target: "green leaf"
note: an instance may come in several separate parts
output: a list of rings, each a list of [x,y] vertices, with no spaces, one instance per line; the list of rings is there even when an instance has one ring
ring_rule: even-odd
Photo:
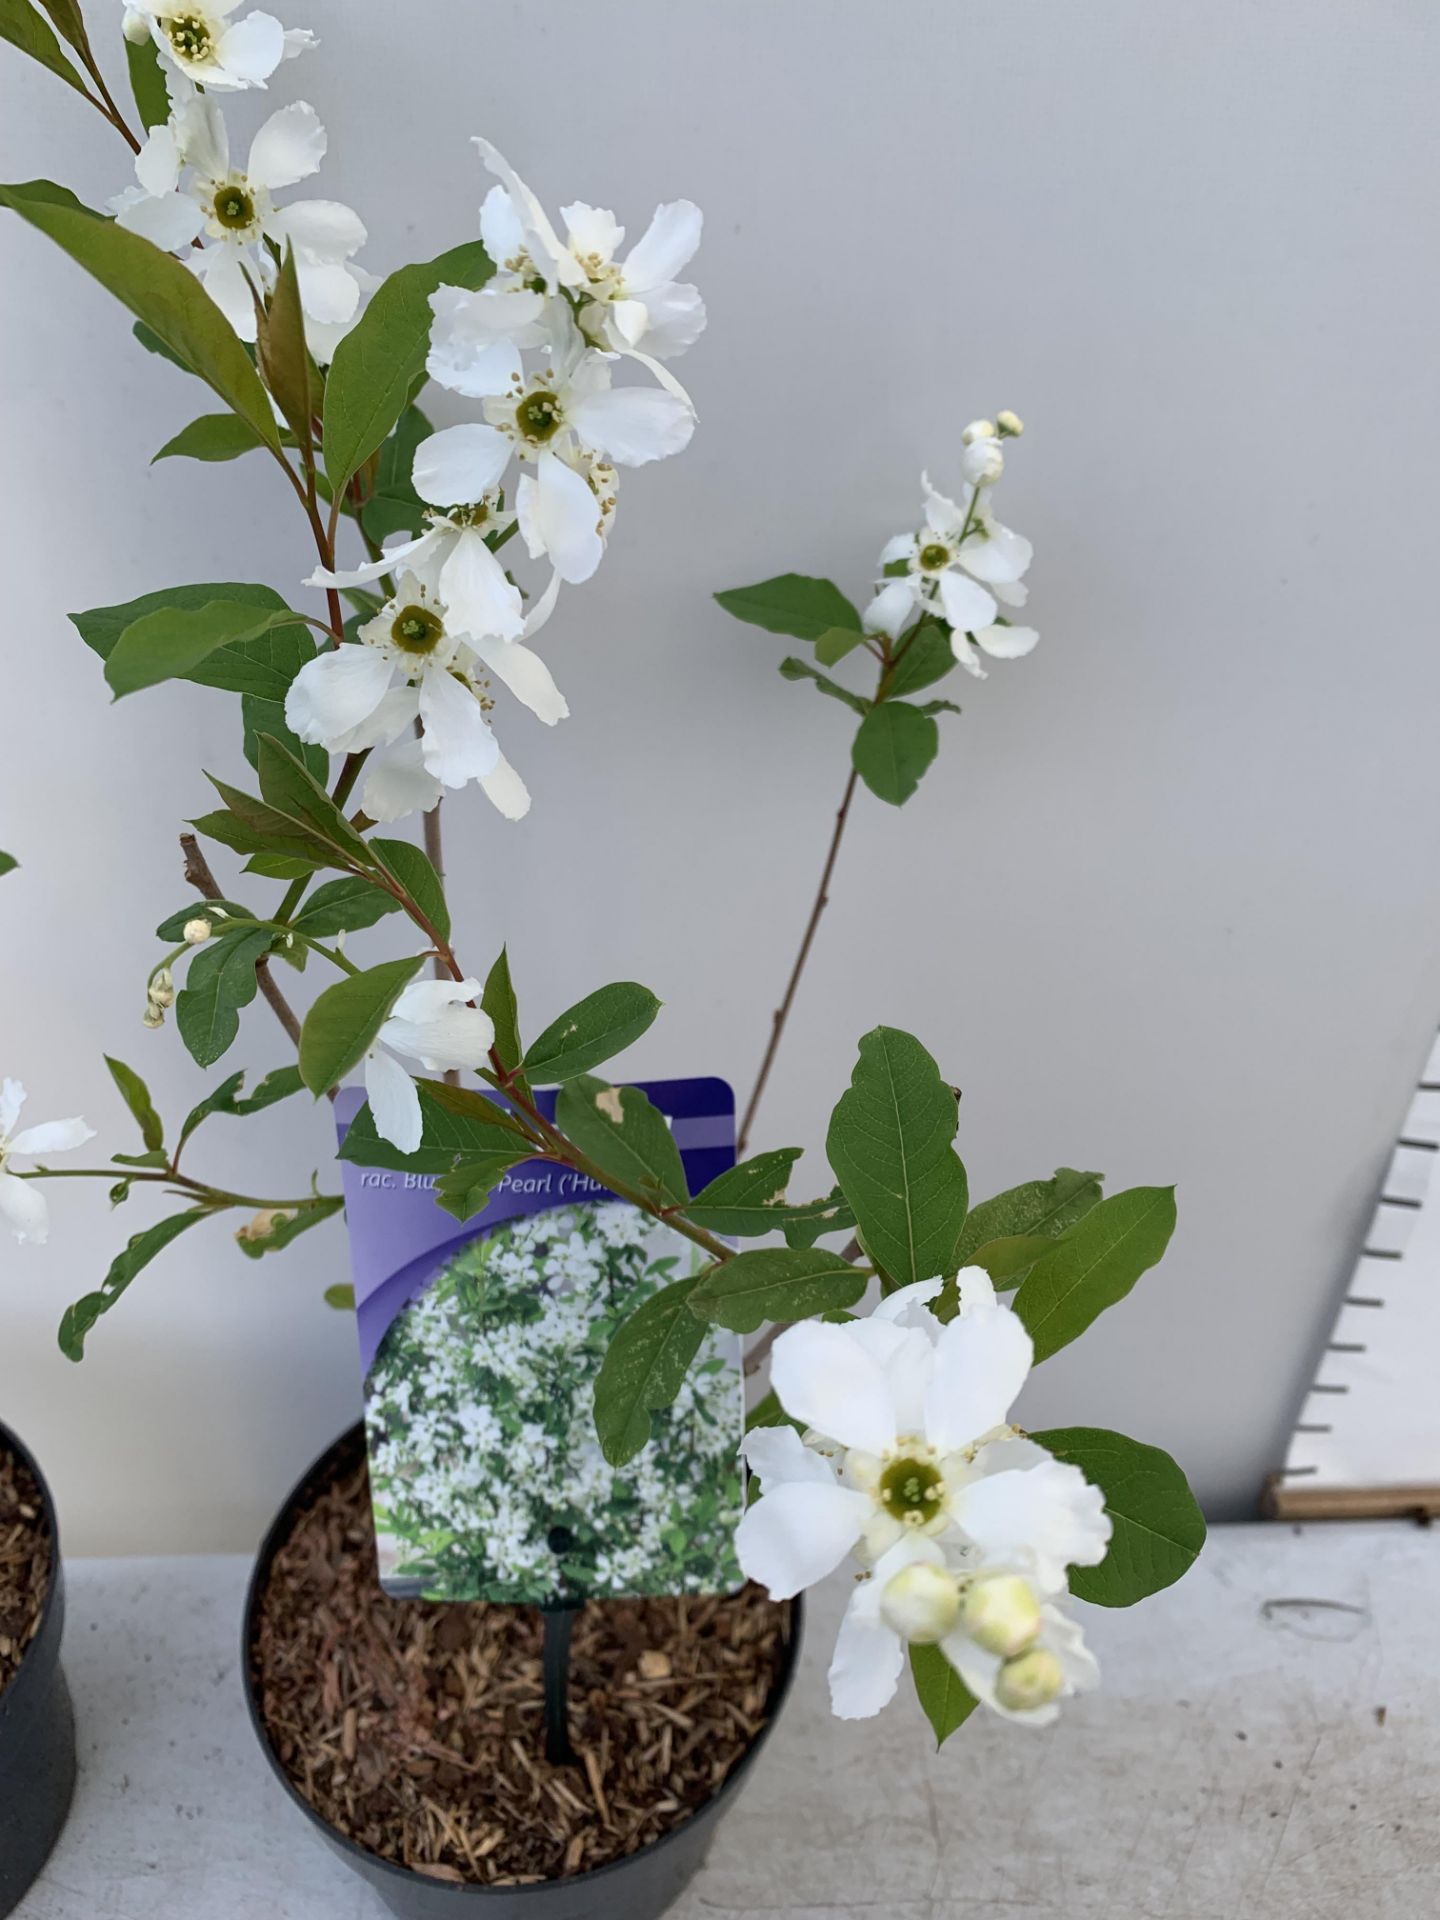
[[[166,606],[144,616],[123,631],[105,662],[105,678],[117,698],[173,678],[190,676],[195,668],[221,647],[240,647],[277,628],[294,626],[296,617],[288,607],[264,613],[242,602],[216,601],[195,609]]]
[[[652,1434],[650,1413],[672,1404],[705,1337],[706,1327],[689,1309],[688,1301],[697,1281],[694,1277],[679,1280],[648,1299],[620,1325],[610,1342],[595,1385],[595,1425],[605,1459],[614,1467],[625,1464],[642,1450]]]
[[[269,447],[279,450],[279,432],[264,389],[237,334],[193,273],[174,257],[80,205],[47,180],[0,186],[0,205],[7,205],[55,242],[144,322],[186,367],[208,383]]]
[[[82,94],[88,94],[80,74],[64,53],[51,27],[28,0],[0,0],[0,38],[8,41]]]
[[[15,857],[0,850],[0,875],[4,875],[17,869],[19,864]]]
[[[335,1283],[326,1288],[322,1297],[326,1305],[334,1309],[344,1311],[353,1311],[355,1306],[355,1297],[353,1285],[346,1283]]]
[[[978,1703],[938,1645],[911,1644],[910,1665],[918,1698],[935,1734],[938,1748],[965,1722]]]
[[[1026,1182],[976,1205],[969,1213],[955,1253],[956,1267],[979,1263],[998,1282],[997,1260],[1009,1280],[1018,1279],[1031,1263],[1013,1267],[1009,1250],[1011,1242],[1036,1237],[1053,1240],[1061,1237],[1101,1200],[1103,1175],[1060,1167],[1049,1180]],[[933,1306],[938,1318],[952,1318],[956,1309],[953,1286]],[[985,1256],[992,1243],[1002,1246],[998,1255]]]
[[[112,1308],[141,1270],[186,1229],[211,1215],[209,1209],[199,1207],[169,1217],[133,1236],[113,1262],[100,1288],[87,1294],[64,1311],[58,1333],[58,1344],[66,1357],[77,1362],[83,1358],[86,1337],[100,1316]]]
[[[860,1040],[858,1060],[849,1086],[833,1110],[827,1136],[827,1154],[838,1182],[856,1216],[864,1248],[898,1286],[950,1273],[967,1209],[966,1171],[952,1145],[958,1126],[958,1102],[930,1055],[911,1034],[880,1026]]]
[[[519,1067],[523,1053],[518,1027],[518,1009],[509,968],[507,951],[503,946],[486,979],[482,997],[482,1009],[490,1018],[495,1030],[495,1050],[507,1073],[514,1073]]]
[[[241,696],[244,755],[251,766],[258,768],[260,741],[267,735],[274,739],[305,766],[313,779],[324,786],[328,778],[329,754],[320,744],[302,742],[288,727],[283,702],[246,694]]]
[[[816,642],[832,628],[860,633],[860,615],[832,581],[791,572],[747,587],[717,592],[714,597],[720,606],[737,618],[774,633]]]
[[[340,859],[343,864],[373,871],[380,865],[370,845],[307,768],[271,736],[264,736],[258,745],[257,766],[263,803],[295,824],[301,831],[316,834]]]
[[[113,1153],[110,1157],[120,1164],[131,1167],[157,1169],[166,1169],[170,1163],[168,1157],[162,1149],[151,1149],[139,1154]]]
[[[314,938],[322,938],[371,926],[389,913],[399,911],[399,903],[366,877],[348,876],[324,884],[308,897],[289,924],[298,932]]]
[[[245,1096],[242,1092],[246,1076],[244,1069],[233,1073],[191,1110],[182,1127],[177,1152],[204,1121],[214,1114],[248,1117],[298,1093],[303,1086],[298,1067],[289,1065],[272,1071],[261,1078],[251,1095]]]
[[[300,1040],[299,1069],[306,1086],[318,1096],[337,1083],[363,1058],[400,994],[421,965],[421,956],[412,956],[384,963],[341,980],[324,990],[305,1017]]]
[[[424,506],[410,479],[417,446],[434,430],[422,410],[412,405],[405,409],[376,457],[373,493],[360,510],[361,524],[368,538],[378,546],[398,531],[417,534],[424,530]]]
[[[516,1123],[500,1104],[474,1089],[453,1088],[443,1081],[419,1080],[417,1086],[423,1128],[420,1148],[408,1155],[377,1134],[368,1104],[362,1106],[349,1126],[337,1157],[356,1164],[424,1175],[450,1174],[462,1158],[473,1161],[495,1153],[508,1152],[519,1140],[519,1157],[533,1156],[535,1150],[517,1131]]]
[[[78,0],[41,0],[41,4],[57,31],[78,52],[85,56],[89,49],[88,37]]]
[[[140,1128],[145,1148],[151,1153],[163,1147],[164,1133],[163,1123],[154,1107],[151,1096],[144,1080],[127,1065],[114,1057],[104,1055],[106,1065],[129,1110]]]
[[[436,1184],[435,1197],[437,1205],[463,1223],[484,1209],[493,1191],[507,1171],[533,1155],[533,1148],[527,1143],[519,1142],[508,1146],[503,1145],[490,1152],[464,1159],[450,1171],[439,1176]]]
[[[312,875],[316,869],[330,863],[323,859],[301,858],[255,851],[244,864],[244,871],[266,877],[288,881]],[[229,815],[205,816],[206,821],[226,820],[238,829],[239,823],[231,820]],[[237,844],[222,832],[213,835],[229,845]],[[207,826],[200,831],[212,831]]]
[[[311,362],[306,343],[305,330],[293,244],[287,239],[273,291],[257,321],[257,363],[267,386],[295,438],[304,460],[309,463],[312,444]]]
[[[180,677],[201,685],[283,703],[294,676],[315,651],[305,623],[292,614],[292,622],[250,639],[220,646]],[[163,609],[194,612],[213,603],[242,604],[264,612],[285,610],[286,602],[270,587],[257,584],[219,583],[179,586],[148,594],[126,604],[94,609],[69,616],[85,643],[105,661],[110,657],[123,633],[147,615]]]
[[[866,713],[852,745],[852,762],[867,786],[877,797],[895,806],[902,805],[914,792],[938,750],[938,727],[934,718],[905,703],[888,700]]]
[[[249,908],[230,901],[211,900],[198,896],[159,924],[154,937],[170,945],[184,939],[184,927],[195,919],[203,918],[209,920],[214,927],[223,931],[223,922],[226,915],[247,919],[256,917]]]
[[[811,1247],[820,1239],[834,1232],[853,1232],[857,1224],[855,1215],[838,1185],[828,1195],[810,1202],[788,1207],[784,1228],[787,1243],[792,1246]]]
[[[972,1254],[969,1264],[982,1268],[997,1287],[1014,1286],[1038,1258],[1050,1251],[1054,1243],[1053,1239],[1040,1235],[1020,1234],[999,1237],[986,1242]],[[952,1315],[937,1312],[937,1317],[944,1319]]]
[[[789,681],[809,680],[814,683],[818,690],[839,701],[864,716],[871,712],[872,702],[850,691],[803,660],[790,656],[781,661],[778,672]]]
[[[522,1063],[529,1083],[557,1083],[572,1079],[620,1053],[651,1026],[661,1004],[652,991],[634,982],[616,982],[594,991],[551,1023],[529,1047]]]
[[[197,949],[175,1004],[176,1024],[185,1045],[199,1066],[210,1066],[226,1052],[239,1031],[239,1010],[251,1002],[257,991],[256,966],[267,954],[274,935],[262,929],[223,935]]]
[[[823,666],[833,666],[862,644],[865,637],[862,631],[852,628],[832,627],[820,634],[815,643],[816,658]]]
[[[125,48],[132,92],[142,124],[147,131],[166,122],[170,112],[170,104],[158,51],[152,39],[148,38],[137,45],[126,39]]]
[[[757,1428],[788,1425],[803,1435],[807,1429],[805,1423],[790,1416],[786,1413],[776,1393],[772,1389],[747,1413],[744,1431],[748,1432]]]
[[[328,374],[324,415],[324,463],[332,487],[338,492],[384,441],[407,408],[414,383],[423,372],[432,321],[430,297],[442,284],[478,289],[494,270],[479,243],[467,243],[429,262],[405,267],[388,277],[374,293],[358,323],[339,344]]]
[[[786,1189],[793,1166],[803,1151],[798,1148],[786,1148],[758,1154],[716,1176],[686,1208],[686,1216],[695,1224],[717,1233],[742,1236],[769,1233],[784,1225],[786,1212]]]
[[[152,465],[166,458],[183,457],[205,462],[225,462],[262,447],[262,443],[248,423],[231,413],[201,415],[171,438],[152,458]]]
[[[344,1201],[340,1196],[327,1196],[318,1202],[298,1210],[283,1209],[273,1212],[267,1231],[262,1233],[254,1231],[253,1224],[237,1231],[235,1239],[242,1252],[253,1259],[282,1250],[303,1234],[343,1209]]]
[[[221,811],[202,815],[188,822],[196,831],[238,852],[260,857],[247,863],[247,870],[273,877],[289,878],[335,864],[329,848],[310,836],[301,834],[291,823],[253,799],[212,780],[224,796],[246,803],[245,818],[238,812]]]
[[[1087,1480],[1101,1489],[1114,1528],[1108,1553],[1100,1566],[1071,1568],[1069,1589],[1077,1597],[1101,1606],[1126,1607],[1174,1583],[1188,1571],[1204,1545],[1207,1526],[1181,1469],[1168,1453],[1109,1430],[1076,1426],[1036,1433],[1030,1437],[1056,1457],[1080,1468]]]
[[[1126,1296],[1142,1274],[1161,1259],[1173,1231],[1176,1217],[1174,1188],[1134,1188],[1102,1200],[1033,1267],[1011,1304],[1032,1335],[1037,1363],[1077,1338],[1103,1310]]]
[[[440,936],[448,941],[451,931],[451,920],[441,881],[433,865],[422,849],[407,842],[376,837],[369,842],[370,848],[419,908]]]
[[[884,684],[886,700],[905,697],[932,685],[948,675],[958,664],[946,629],[930,620],[923,620],[894,663]]]
[[[682,1161],[667,1122],[641,1091],[633,1087],[612,1087],[588,1075],[566,1082],[558,1096],[556,1124],[604,1174],[667,1204],[682,1205],[688,1196]]]
[[[747,1250],[701,1272],[688,1304],[698,1317],[738,1332],[755,1332],[765,1321],[792,1322],[839,1308],[852,1307],[865,1292],[870,1273],[851,1264],[838,1253],[776,1247]]]

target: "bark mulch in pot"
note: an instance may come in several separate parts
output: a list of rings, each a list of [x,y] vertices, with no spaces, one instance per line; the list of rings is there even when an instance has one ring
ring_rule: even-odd
[[[571,1737],[581,1764],[555,1767],[544,1760],[541,1625],[535,1609],[393,1600],[379,1588],[364,1464],[341,1475],[302,1513],[273,1561],[260,1604],[252,1654],[256,1698],[272,1746],[295,1787],[331,1827],[379,1856],[442,1881],[514,1886],[598,1868],[659,1839],[712,1797],[761,1731],[790,1627],[790,1609],[751,1585],[738,1596],[590,1603],[576,1616],[572,1644]]]
[[[53,1544],[40,1492],[29,1470],[0,1443],[0,1692],[18,1671],[26,1649],[39,1627],[50,1582]]]

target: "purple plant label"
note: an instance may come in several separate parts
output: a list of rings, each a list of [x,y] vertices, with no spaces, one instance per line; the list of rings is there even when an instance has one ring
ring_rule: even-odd
[[[535,1159],[507,1171],[481,1214],[461,1225],[434,1201],[435,1175],[341,1163],[354,1282],[380,1582],[392,1594],[439,1600],[535,1603],[571,1598],[730,1592],[743,1583],[732,1541],[743,1503],[737,1452],[745,1414],[739,1337],[712,1329],[672,1406],[653,1413],[650,1445],[624,1468],[605,1462],[592,1424],[594,1383],[612,1332],[646,1299],[706,1264],[694,1244],[570,1169]],[[693,1193],[735,1163],[734,1092],[719,1078],[637,1083],[670,1124]],[[335,1108],[341,1140],[365,1099],[359,1088],[341,1091]],[[537,1094],[542,1112],[553,1118],[555,1093]]]

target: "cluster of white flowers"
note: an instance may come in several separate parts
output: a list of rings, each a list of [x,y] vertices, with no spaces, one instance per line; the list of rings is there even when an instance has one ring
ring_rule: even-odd
[[[656,1440],[637,1460],[618,1470],[606,1463],[595,1436],[591,1393],[608,1340],[618,1322],[673,1277],[675,1236],[629,1205],[606,1203],[590,1208],[566,1208],[518,1220],[464,1249],[389,1329],[367,1382],[367,1416],[382,1550],[401,1576],[420,1567],[427,1589],[455,1599],[543,1600],[567,1590],[595,1594],[729,1590],[740,1581],[732,1540],[741,1498],[734,1454],[741,1403],[735,1337],[713,1334],[671,1408],[655,1415]]]
[[[412,1154],[422,1144],[423,1122],[418,1095],[403,1059],[416,1060],[430,1073],[476,1069],[485,1064],[495,1035],[492,1020],[476,1005],[482,990],[478,979],[415,981],[402,990],[368,1050],[364,1064],[364,1081],[376,1132],[403,1152]]]
[[[960,1313],[942,1324],[926,1304],[942,1289],[939,1280],[908,1285],[886,1298],[870,1317],[842,1324],[804,1322],[782,1334],[773,1351],[772,1382],[785,1410],[808,1427],[803,1439],[793,1426],[764,1427],[747,1434],[743,1449],[764,1490],[742,1519],[736,1541],[742,1567],[781,1599],[825,1577],[852,1551],[864,1567],[841,1628],[829,1674],[833,1709],[840,1718],[869,1718],[893,1697],[908,1644],[937,1645],[977,1699],[1009,1719],[1042,1726],[1055,1718],[1059,1698],[1097,1685],[1098,1667],[1076,1622],[1063,1610],[1068,1567],[1097,1565],[1106,1553],[1112,1527],[1099,1489],[1006,1423],[1034,1358],[1030,1335],[979,1267],[959,1273]]]
[[[21,1243],[44,1244],[48,1236],[48,1205],[38,1181],[19,1178],[12,1164],[14,1156],[48,1156],[54,1152],[74,1149],[94,1137],[94,1129],[78,1118],[38,1124],[16,1131],[27,1092],[20,1082],[8,1078],[0,1082],[0,1213]]]
[[[446,790],[477,781],[503,814],[518,819],[529,809],[529,792],[499,750],[489,721],[497,681],[549,726],[569,710],[540,657],[526,645],[550,617],[561,585],[585,582],[600,564],[615,514],[618,466],[638,466],[682,450],[692,435],[696,415],[685,391],[662,364],[697,339],[706,318],[697,289],[676,280],[700,242],[701,212],[686,200],[660,206],[644,236],[622,261],[615,258],[625,232],[611,212],[577,202],[563,209],[563,240],[534,196],[490,143],[475,142],[498,181],[480,209],[481,238],[498,271],[478,292],[446,285],[436,292],[428,371],[444,387],[481,403],[482,419],[441,429],[421,443],[414,458],[413,485],[427,505],[425,532],[355,569],[315,571],[307,585],[355,589],[386,580],[390,595],[351,645],[321,653],[298,674],[287,702],[287,722],[301,738],[340,752],[387,748],[369,769],[361,800],[371,819],[389,821],[435,804]],[[497,551],[517,533],[529,557],[550,569],[531,610]],[[615,386],[614,371],[622,359],[638,363],[654,378],[643,385]]]
[[[1020,436],[1024,425],[1008,410],[995,419],[973,421],[962,433],[961,475],[965,485],[959,502],[937,492],[923,474],[924,520],[918,531],[895,536],[881,549],[881,583],[863,618],[865,629],[897,641],[926,613],[948,624],[957,661],[975,677],[986,677],[980,654],[1003,659],[1027,655],[1039,641],[1035,628],[1012,624],[998,609],[1023,607],[1029,595],[1024,578],[1033,557],[1032,543],[994,518],[991,495],[1005,468],[1004,440]]]

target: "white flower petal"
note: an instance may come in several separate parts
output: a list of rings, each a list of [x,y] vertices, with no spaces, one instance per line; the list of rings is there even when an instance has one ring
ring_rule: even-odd
[[[45,1244],[48,1233],[48,1207],[39,1182],[21,1179],[0,1169],[0,1213],[21,1243]]]
[[[367,1055],[364,1068],[364,1079],[372,1117],[377,1134],[405,1153],[412,1153],[421,1145],[423,1122],[417,1093],[410,1075],[395,1057],[378,1043]]]
[[[1029,595],[1028,585],[1023,582],[993,582],[989,583],[995,598],[1005,606],[1018,609],[1026,605]]]
[[[896,1438],[896,1415],[891,1391],[882,1366],[840,1325],[811,1321],[792,1326],[777,1339],[772,1355],[771,1384],[787,1413],[845,1446],[881,1454]]]
[[[925,498],[926,524],[948,544],[958,538],[967,520],[968,510],[934,488],[927,474],[922,473],[922,487]]]
[[[443,785],[424,765],[421,742],[414,738],[398,743],[382,757],[369,762],[362,797],[362,805],[367,815],[379,823],[391,823],[417,812],[428,812],[443,796]]]
[[[199,234],[204,223],[204,212],[187,194],[175,193],[154,199],[136,187],[114,197],[109,204],[119,226],[142,237],[167,252],[177,252],[188,247]]]
[[[836,1484],[834,1469],[827,1460],[812,1448],[806,1447],[793,1426],[787,1423],[753,1428],[743,1436],[740,1450],[752,1470],[759,1478],[766,1493],[781,1484],[803,1482],[832,1486]]]
[[[9,1143],[11,1152],[36,1156],[73,1149],[95,1137],[95,1130],[78,1117],[69,1119],[38,1124],[18,1132]]]
[[[935,1345],[934,1370],[926,1398],[926,1438],[943,1451],[959,1450],[1004,1422],[1030,1371],[1034,1347],[1026,1327],[1009,1307],[978,1308],[944,1325]]]
[[[988,1474],[961,1487],[952,1498],[951,1516],[989,1561],[1026,1573],[1047,1596],[1064,1590],[1069,1565],[1095,1566],[1105,1557],[1112,1529],[1100,1489],[1090,1485],[1076,1466],[1052,1459],[1037,1466]]]
[[[499,755],[494,770],[480,778],[480,784],[487,797],[504,817],[511,820],[518,820],[524,817],[530,808],[531,797],[523,781],[503,755]]]
[[[217,43],[215,57],[221,70],[217,73],[207,70],[202,77],[204,86],[222,89],[263,85],[286,55],[285,32],[279,21],[267,13],[256,11],[226,29]]]
[[[420,688],[420,713],[423,726],[422,754],[426,768],[447,787],[458,788],[494,770],[500,752],[475,694],[446,670],[427,672]]]
[[[302,741],[327,745],[365,721],[375,711],[389,687],[394,673],[390,661],[375,647],[349,644],[317,654],[300,669],[287,692],[285,707],[286,724]]]
[[[259,128],[251,144],[247,166],[248,175],[256,183],[272,190],[291,186],[317,172],[326,152],[327,136],[315,109],[306,102],[297,101],[272,114]]]
[[[378,1035],[382,1045],[417,1060],[431,1072],[474,1068],[486,1063],[494,1038],[494,1027],[487,1013],[466,1003],[481,996],[479,981],[470,978],[459,982],[431,980],[414,981],[402,991]]]
[[[987,628],[976,629],[972,636],[977,645],[991,657],[1004,659],[1023,657],[1033,650],[1039,639],[1038,631],[1030,626],[995,625]]]
[[[998,1304],[993,1279],[983,1267],[973,1265],[960,1268],[956,1275],[956,1287],[960,1314],[993,1307]]]
[[[528,640],[547,624],[559,599],[560,577],[557,572],[552,574],[543,592],[527,615],[521,637]]]
[[[552,291],[556,285],[583,286],[586,280],[584,270],[560,240],[538,199],[494,146],[482,137],[475,137],[474,143],[488,169],[505,186],[524,229],[533,262]]]
[[[469,329],[438,318],[432,329],[426,364],[429,375],[445,388],[469,398],[489,398],[507,393],[523,373],[519,348],[512,339],[477,338]]]
[[[644,303],[647,319],[641,340],[648,353],[660,358],[678,356],[697,340],[705,329],[707,318],[704,302],[696,287],[682,283],[676,283],[647,292]]]
[[[571,251],[582,257],[594,255],[599,264],[609,264],[624,238],[625,228],[617,222],[613,211],[578,201],[560,208],[560,214],[565,223]]]
[[[690,201],[682,200],[659,205],[646,232],[632,249],[624,264],[624,283],[629,293],[644,293],[673,281],[693,256],[700,245],[703,223],[702,211]]]
[[[1012,583],[1019,580],[1028,569],[1033,557],[1033,545],[1029,540],[997,522],[990,522],[985,533],[972,534],[960,548],[960,561],[967,571],[979,580]]]
[[[346,204],[327,199],[307,199],[293,202],[272,212],[266,229],[292,241],[302,266],[307,258],[317,265],[333,265],[345,261],[365,244],[368,232],[358,214]]]
[[[439,508],[475,504],[497,486],[512,453],[512,442],[496,428],[480,423],[465,423],[434,432],[417,447],[412,468],[412,482],[423,500]]]
[[[975,678],[982,679],[988,677],[979,654],[967,637],[958,629],[953,629],[951,635],[951,647],[958,663]]]
[[[748,1507],[734,1535],[737,1555],[744,1574],[765,1586],[775,1600],[788,1598],[824,1577],[839,1564],[857,1540],[872,1505],[868,1496],[850,1489],[799,1481],[782,1484]]]
[[[881,633],[897,642],[914,621],[918,608],[918,595],[909,580],[895,579],[881,587],[865,610],[861,621],[866,633]]]
[[[880,1301],[869,1316],[869,1321],[890,1321],[902,1326],[915,1327],[927,1333],[938,1332],[938,1324],[928,1312],[916,1316],[915,1309],[924,1308],[944,1290],[944,1279],[936,1278],[910,1283],[895,1290]]]
[[[993,596],[964,573],[951,566],[939,576],[938,591],[945,617],[955,632],[972,632],[977,628],[994,624],[997,608]]]
[[[478,529],[463,529],[456,537],[440,572],[439,583],[449,631],[466,635],[479,652],[486,637],[495,635],[508,644],[523,630],[524,614],[521,595]]]
[[[8,1076],[0,1084],[0,1141],[7,1141],[13,1132],[27,1096],[23,1084]]]
[[[828,1673],[832,1711],[837,1718],[848,1720],[869,1718],[880,1712],[893,1698],[905,1663],[905,1648],[901,1637],[881,1621],[868,1621],[856,1610],[857,1593],[842,1619]]]
[[[533,558],[543,551],[551,560],[559,578],[576,585],[592,576],[604,554],[604,542],[599,528],[600,506],[586,479],[549,450],[539,453],[534,488],[525,488],[523,501],[517,497],[517,516]]]
[[[242,267],[242,256],[236,248],[222,242],[208,245],[187,262],[202,280],[206,290],[242,340],[253,341],[256,336],[256,318],[254,301]]]
[[[368,584],[380,578],[403,562],[410,561],[417,565],[422,564],[432,548],[436,547],[444,535],[432,530],[383,552],[377,560],[364,563],[350,570],[329,570],[319,567],[306,578],[303,584],[314,587],[348,587]]]
[[[587,396],[569,409],[570,420],[587,447],[608,453],[618,464],[636,466],[677,453],[688,444],[695,427],[695,414],[675,393],[647,388],[634,387],[608,390]]]
[[[525,250],[526,242],[523,226],[506,189],[498,183],[489,189],[480,209],[480,235],[487,254],[498,269]]]
[[[221,180],[228,174],[230,166],[228,131],[218,101],[196,95],[187,101],[176,117],[177,142],[183,160],[207,181]]]
[[[144,144],[135,162],[135,177],[148,195],[163,196],[174,192],[178,185],[182,163],[175,129],[168,121],[150,129]]]
[[[569,715],[568,705],[540,656],[518,641],[487,643],[475,640],[474,650],[490,672],[545,724],[552,726]]]
[[[353,318],[359,306],[360,288],[344,263],[317,262],[306,254],[296,251],[296,271],[301,304],[307,318],[325,325],[342,325]]]

